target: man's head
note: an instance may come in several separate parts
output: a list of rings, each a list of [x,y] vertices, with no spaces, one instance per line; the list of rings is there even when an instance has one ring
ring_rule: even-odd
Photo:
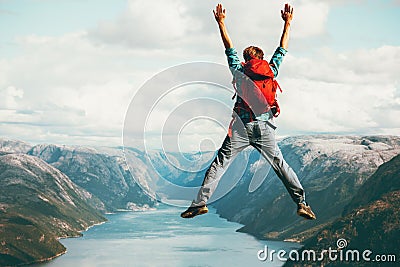
[[[243,55],[244,59],[246,62],[254,58],[259,59],[263,59],[264,54],[262,50],[258,47],[252,46],[250,46],[245,49],[244,48]]]

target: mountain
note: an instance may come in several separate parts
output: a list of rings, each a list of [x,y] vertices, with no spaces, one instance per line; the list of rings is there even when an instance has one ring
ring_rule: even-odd
[[[183,200],[185,206],[195,196],[204,176],[206,170],[214,156],[215,152],[197,153],[179,153],[156,151],[143,151],[133,148],[117,148],[40,145],[33,146],[22,142],[0,140],[1,165],[0,174],[2,187],[0,193],[0,230],[7,234],[8,241],[0,242],[0,259],[25,262],[52,257],[64,251],[54,236],[73,236],[86,227],[101,220],[91,213],[130,209],[143,209],[156,205],[154,198]],[[400,138],[395,136],[337,136],[321,135],[290,137],[280,141],[279,145],[286,160],[297,173],[307,193],[307,198],[317,215],[317,221],[306,221],[295,214],[296,206],[273,171],[268,172],[268,165],[255,150],[247,149],[237,157],[223,177],[214,195],[214,200],[224,196],[213,204],[221,216],[244,225],[240,230],[262,239],[292,240],[308,242],[322,229],[331,225],[342,216],[349,216],[360,206],[370,205],[371,201],[396,202],[396,195],[385,195],[392,185],[377,179],[373,187],[380,190],[371,192],[364,186],[379,166],[400,154]],[[14,243],[23,238],[17,233],[24,233],[25,244],[32,242],[40,243],[34,251],[31,246]],[[89,210],[82,213],[74,209],[67,196],[81,210]],[[375,209],[373,214],[379,214],[380,209]],[[224,190],[232,189],[226,196]],[[18,252],[20,247],[27,253]],[[30,227],[35,231],[26,231]],[[23,205],[27,203],[36,205]]]
[[[0,152],[1,154],[18,153],[27,153],[32,147],[33,146],[25,142],[16,140],[12,140],[2,139],[0,137]]]
[[[64,173],[75,183],[100,199],[104,204],[108,211],[113,211],[121,209],[135,208],[145,206],[154,206],[155,201],[145,193],[136,182],[132,176],[120,149],[104,148],[72,147],[56,145],[36,145],[30,149],[27,153],[42,159],[51,165]]]
[[[343,215],[347,215],[353,210],[358,208],[369,203],[377,200],[382,199],[383,195],[395,191],[400,190],[400,155],[393,158],[393,159],[388,162],[380,166],[376,172],[363,184],[357,193],[352,200],[346,207],[344,211]]]
[[[400,153],[400,138],[395,136],[339,136],[320,135],[316,136],[303,136],[287,138],[278,143],[286,160],[297,173],[302,184],[306,191],[306,198],[317,215],[317,220],[313,221],[304,220],[296,215],[296,206],[292,201],[281,182],[271,170],[262,185],[255,192],[249,192],[250,181],[254,174],[255,169],[268,165],[264,162],[259,162],[252,158],[244,176],[238,185],[228,194],[214,204],[220,216],[244,225],[239,231],[250,233],[262,239],[293,240],[302,241],[312,236],[320,229],[341,216],[345,209],[359,189],[377,169],[381,165]]]
[[[395,255],[397,262],[388,262],[382,263],[382,266],[398,266],[400,250],[400,155],[379,167],[377,171],[361,186],[358,192],[347,206],[342,217],[324,227],[316,234],[305,242],[304,247],[299,251],[311,250],[318,251],[332,247],[336,248],[336,243],[338,239],[343,238],[347,241],[347,247],[342,249],[346,252],[348,250],[358,250],[360,253],[361,262],[348,262],[330,261],[327,256],[323,262],[288,262],[285,266],[303,266],[306,264],[319,267],[321,263],[325,266],[341,266],[345,265],[358,266],[365,266],[366,262],[362,260],[362,252],[366,250],[374,252],[369,258],[374,259],[375,255],[385,255],[386,259],[390,255]],[[380,266],[378,262],[374,262],[373,266]]]
[[[96,210],[91,206],[96,205],[101,206],[101,202],[88,192],[77,186],[64,174],[39,158],[23,154],[9,154],[0,156],[0,231],[1,235],[0,250],[0,265],[17,265],[47,260],[65,252],[65,248],[56,239],[63,237],[80,236],[82,231],[93,225],[107,220]]]
[[[153,197],[168,203],[180,203],[186,201],[190,201],[183,205],[188,205],[197,192],[198,188],[201,184],[206,170],[210,162],[214,157],[215,152],[191,153],[180,153],[160,151],[140,151],[130,148],[125,148],[124,153],[128,162],[131,167],[131,173],[146,192]]]

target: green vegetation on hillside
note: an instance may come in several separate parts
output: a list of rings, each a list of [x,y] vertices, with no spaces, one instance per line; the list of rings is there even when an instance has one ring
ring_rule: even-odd
[[[1,266],[26,264],[50,259],[65,252],[65,248],[56,239],[63,237],[80,236],[82,231],[91,225],[105,221],[104,217],[97,211],[87,204],[87,192],[73,184],[68,177],[38,158],[20,154],[0,156],[0,262]]]

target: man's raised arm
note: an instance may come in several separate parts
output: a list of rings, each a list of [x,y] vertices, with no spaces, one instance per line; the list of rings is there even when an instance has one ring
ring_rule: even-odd
[[[221,4],[218,4],[215,10],[213,10],[214,16],[218,24],[218,25],[223,43],[226,49],[231,48],[233,48],[233,44],[228,34],[224,21],[226,16],[225,9],[224,10]]]
[[[289,4],[285,4],[284,10],[281,10],[281,16],[284,21],[284,27],[280,42],[280,47],[285,48],[283,49],[287,50],[289,37],[290,25],[291,22],[293,17],[293,9]]]

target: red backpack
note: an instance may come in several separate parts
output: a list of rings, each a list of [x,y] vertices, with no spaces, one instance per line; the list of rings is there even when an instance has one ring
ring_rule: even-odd
[[[278,83],[274,78],[274,74],[270,67],[269,63],[267,61],[259,59],[252,59],[244,63],[242,63],[245,75],[241,75],[240,79],[240,83],[237,82],[239,78],[235,77],[235,83],[240,85],[240,89],[239,95],[247,104],[256,115],[271,111],[274,117],[278,117],[280,110],[276,97],[277,87],[282,93],[282,91]]]

